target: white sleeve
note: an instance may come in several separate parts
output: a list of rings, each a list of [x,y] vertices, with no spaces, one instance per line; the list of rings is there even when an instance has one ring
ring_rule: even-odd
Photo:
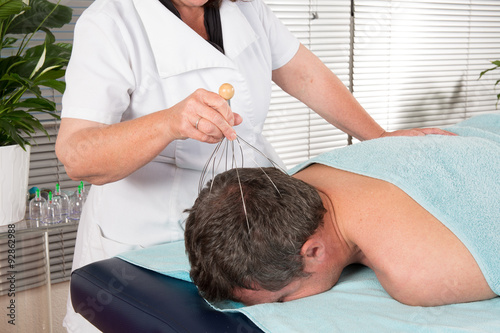
[[[120,24],[119,20],[113,20],[110,15],[89,8],[79,19],[75,28],[73,50],[65,76],[66,88],[62,102],[63,108],[62,117],[84,119],[109,124],[116,123],[120,121],[130,102],[130,95],[135,87],[134,75],[128,60],[129,54],[122,32],[125,24]]]
[[[298,50],[300,42],[276,16],[268,6],[261,0],[252,0],[251,2],[257,12],[262,23],[263,27],[267,34],[272,56],[272,69],[274,70],[280,68],[291,60]]]

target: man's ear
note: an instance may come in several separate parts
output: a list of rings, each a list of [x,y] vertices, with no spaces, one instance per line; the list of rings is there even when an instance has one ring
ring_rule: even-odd
[[[323,241],[319,240],[315,238],[309,238],[303,245],[301,249],[301,254],[304,259],[305,271],[311,271],[314,265],[321,264],[325,260],[326,256],[326,249]]]

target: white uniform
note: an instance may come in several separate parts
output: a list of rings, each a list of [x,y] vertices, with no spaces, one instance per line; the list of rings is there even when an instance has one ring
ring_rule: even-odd
[[[243,123],[236,127],[237,134],[272,158],[278,160],[273,150],[261,134],[269,106],[271,87],[271,71],[284,65],[297,53],[299,42],[260,0],[231,2],[224,0],[220,9],[225,54],[221,53],[176,17],[157,0],[96,0],[81,16],[76,26],[73,51],[66,75],[67,88],[63,98],[63,117],[84,119],[109,124],[136,118],[173,106],[200,88],[216,92],[221,84],[227,82],[235,86],[235,95],[231,101],[232,109],[243,117]],[[197,194],[201,171],[215,146],[188,139],[174,141],[155,159],[123,180],[101,186],[92,186],[80,222],[73,267],[77,268],[94,261],[110,257],[127,250],[154,245],[183,238],[183,210],[191,207]],[[245,166],[269,165],[268,161],[243,144]],[[69,313],[64,322],[70,332],[78,330]]]

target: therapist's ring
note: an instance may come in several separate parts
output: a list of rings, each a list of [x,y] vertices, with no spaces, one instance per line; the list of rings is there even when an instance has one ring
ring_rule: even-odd
[[[196,121],[195,125],[195,129],[198,130],[198,125],[201,119],[201,117]]]

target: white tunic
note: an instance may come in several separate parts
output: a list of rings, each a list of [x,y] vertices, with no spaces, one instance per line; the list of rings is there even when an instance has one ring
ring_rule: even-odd
[[[84,119],[109,124],[132,119],[173,106],[199,88],[217,92],[220,85],[227,82],[235,86],[235,95],[231,102],[232,109],[243,117],[243,123],[236,127],[237,134],[275,160],[276,155],[261,133],[269,106],[271,87],[271,71],[285,65],[297,53],[299,42],[260,0],[231,2],[224,0],[220,9],[225,55],[217,50],[175,16],[157,0],[96,0],[81,16],[76,26],[73,52],[66,76],[67,88],[63,98],[63,117]],[[197,195],[200,174],[215,146],[188,139],[174,141],[153,161],[122,180],[101,186],[92,186],[81,218],[74,267],[114,255],[125,250],[152,245],[183,238],[183,211],[191,207]],[[269,165],[267,161],[244,145],[244,166]],[[87,255],[87,251],[98,251]]]

